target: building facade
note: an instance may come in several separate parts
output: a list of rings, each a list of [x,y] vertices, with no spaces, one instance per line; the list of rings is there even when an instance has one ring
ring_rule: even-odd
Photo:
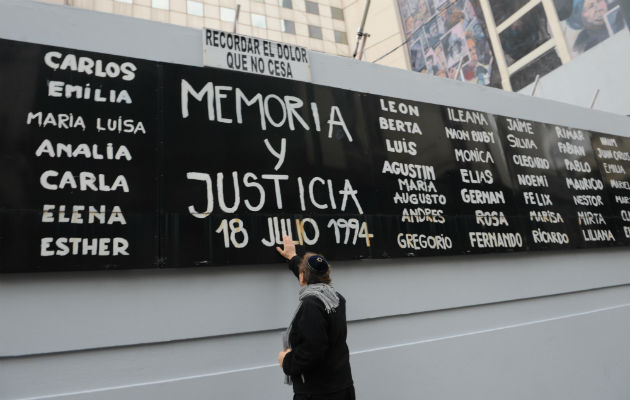
[[[410,39],[408,46],[412,61],[411,69],[436,75],[518,91],[533,82],[537,76],[543,76],[617,34],[628,29],[628,17],[618,0],[530,0],[508,1],[473,0],[444,1],[440,0],[399,0],[400,13],[404,24],[405,35]]]
[[[369,35],[366,40],[363,61],[514,91],[520,91],[540,78],[621,32],[628,32],[628,7],[620,0],[526,0],[502,1],[480,0],[379,0],[371,2],[364,31]],[[209,27],[298,45],[339,56],[352,56],[365,1],[346,0],[45,0],[52,3],[198,28]],[[621,54],[621,59],[627,58],[628,54]]]
[[[343,10],[342,0],[321,0],[317,1],[299,0],[81,0],[44,0],[45,2],[155,21],[196,28],[210,28],[239,33],[276,41],[295,44],[326,53],[345,56],[349,54],[347,31]]]

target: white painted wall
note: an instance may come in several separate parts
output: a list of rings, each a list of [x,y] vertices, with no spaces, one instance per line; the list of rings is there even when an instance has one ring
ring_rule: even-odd
[[[334,282],[348,300],[349,345],[358,398],[363,399],[522,399],[626,399],[630,397],[630,257],[629,249],[598,249],[567,252],[547,252],[339,262],[335,264]],[[55,399],[290,399],[290,389],[282,384],[282,374],[275,362],[281,335],[296,304],[297,284],[283,264],[176,270],[103,271],[0,275],[0,399],[48,398]],[[0,37],[141,58],[201,66],[200,32],[192,29],[28,1],[0,0]],[[314,83],[403,98],[457,106],[630,136],[630,118],[530,97],[316,53],[311,57]]]

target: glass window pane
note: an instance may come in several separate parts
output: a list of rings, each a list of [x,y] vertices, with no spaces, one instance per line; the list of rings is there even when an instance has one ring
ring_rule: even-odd
[[[278,1],[279,6],[290,9],[294,8],[292,6],[292,0],[278,0]]]
[[[342,20],[344,20],[344,16],[343,11],[341,8],[333,7],[331,5],[331,15],[333,19]]]
[[[339,31],[335,30],[334,32],[335,40],[337,43],[346,44],[348,43],[347,38],[346,32]]]
[[[253,13],[251,15],[252,26],[260,28],[265,28],[266,30],[266,19],[264,15],[261,15]]]
[[[505,30],[499,34],[501,44],[505,54],[508,66],[512,64],[545,42],[551,37],[547,29],[547,19],[542,4],[539,4],[523,16],[523,17],[516,21]]]
[[[152,7],[155,8],[167,10],[169,10],[169,0],[152,0]]]
[[[319,12],[318,3],[306,0],[305,2],[306,10],[307,13],[315,14],[319,14]]]
[[[220,19],[223,21],[230,22],[234,22],[235,18],[235,10],[230,8],[221,7],[220,10]]]
[[[282,32],[293,34],[295,34],[295,24],[293,21],[287,20],[282,20]]]
[[[199,16],[203,16],[203,5],[202,3],[198,1],[188,0],[187,3],[187,13],[193,15]]]
[[[490,0],[490,4],[496,25],[500,24],[509,17],[526,4],[530,0]]]
[[[323,37],[321,28],[316,26],[308,25],[309,35],[311,38],[322,39]]]
[[[557,54],[555,49],[552,49],[511,75],[510,80],[513,91],[518,91],[535,81],[536,74],[541,76],[541,77],[552,71],[563,64]]]

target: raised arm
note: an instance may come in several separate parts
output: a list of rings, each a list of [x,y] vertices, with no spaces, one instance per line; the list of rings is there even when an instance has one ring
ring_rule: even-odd
[[[299,276],[299,265],[301,261],[301,257],[298,256],[296,252],[296,247],[294,241],[287,235],[283,235],[283,248],[276,247],[276,249],[285,259],[289,260],[288,267],[298,279]]]

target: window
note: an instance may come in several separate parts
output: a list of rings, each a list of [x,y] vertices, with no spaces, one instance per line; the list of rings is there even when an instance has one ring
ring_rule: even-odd
[[[344,20],[344,16],[343,11],[341,8],[331,6],[331,15],[333,19],[342,20]]]
[[[220,18],[222,21],[229,22],[234,22],[236,14],[235,10],[230,8],[220,7]]]
[[[312,25],[308,25],[309,36],[312,38],[319,39],[323,39],[321,27],[314,26]]]
[[[287,20],[283,20],[281,21],[282,25],[282,32],[286,33],[295,34],[295,24],[293,21]]]
[[[506,61],[509,66],[545,42],[551,37],[547,29],[547,20],[542,3],[538,5],[499,34],[502,47],[506,56]]]
[[[253,13],[252,12],[251,17],[252,26],[266,29],[266,19],[264,15],[261,15]]]
[[[116,2],[123,3],[132,4],[133,2],[133,0],[115,0]]]
[[[187,13],[191,15],[202,16],[204,15],[203,4],[198,1],[188,0],[187,3]]]
[[[339,31],[335,30],[334,33],[335,38],[335,42],[342,44],[348,44],[346,32]]]
[[[292,9],[292,0],[278,0],[279,7],[280,6],[284,8]]]
[[[536,74],[537,75],[543,76],[562,65],[561,61],[554,48],[547,52],[511,75],[510,80],[514,92],[518,91],[535,81]]]
[[[318,3],[313,2],[311,1],[305,0],[306,11],[307,13],[316,14],[318,15],[319,13]]]
[[[166,10],[169,10],[169,0],[152,0],[152,7],[155,8]]]
[[[500,24],[522,7],[530,0],[490,0],[490,4],[491,8],[495,21],[496,25]]]

